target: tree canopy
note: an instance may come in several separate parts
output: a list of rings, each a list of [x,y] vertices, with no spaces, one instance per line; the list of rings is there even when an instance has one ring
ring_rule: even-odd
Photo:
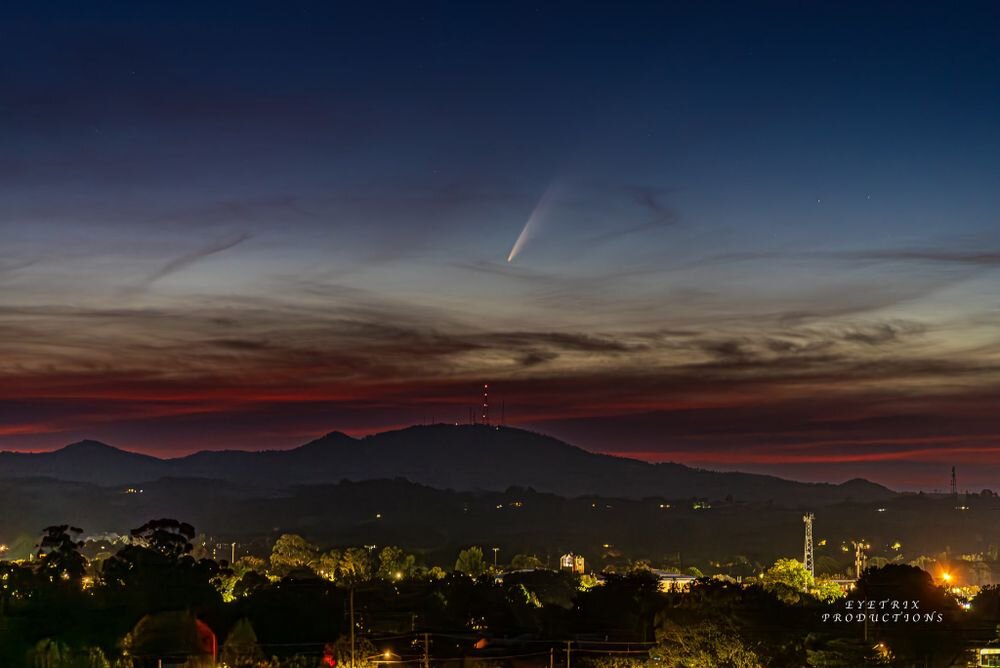
[[[454,570],[474,578],[484,574],[487,570],[487,565],[483,555],[483,551],[481,547],[477,546],[473,546],[461,551],[456,560]]]

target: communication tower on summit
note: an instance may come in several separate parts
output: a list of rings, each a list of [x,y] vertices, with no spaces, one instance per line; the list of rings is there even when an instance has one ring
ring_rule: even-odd
[[[482,415],[481,420],[483,425],[489,425],[489,412],[488,389],[488,384],[484,384],[483,387]]]

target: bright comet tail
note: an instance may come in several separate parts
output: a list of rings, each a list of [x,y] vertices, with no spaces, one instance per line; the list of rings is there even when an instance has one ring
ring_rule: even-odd
[[[512,261],[521,251],[527,242],[534,237],[540,221],[543,217],[550,205],[554,188],[551,184],[545,191],[534,208],[511,249],[507,259],[508,263]]]

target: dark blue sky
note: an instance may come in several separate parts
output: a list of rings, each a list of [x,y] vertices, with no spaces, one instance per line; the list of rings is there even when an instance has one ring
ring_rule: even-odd
[[[0,448],[51,447],[85,435],[156,453],[220,446],[283,447],[330,428],[362,433],[421,419],[463,417],[481,381],[505,390],[516,422],[566,436],[589,448],[808,478],[866,476],[901,485],[945,486],[950,461],[979,466],[985,479],[1000,461],[996,429],[988,419],[997,394],[1000,132],[1000,9],[984,4],[898,3],[117,3],[26,3],[0,12],[0,378]]]

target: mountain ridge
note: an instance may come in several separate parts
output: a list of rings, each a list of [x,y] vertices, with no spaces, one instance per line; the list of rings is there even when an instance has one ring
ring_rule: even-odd
[[[590,452],[543,434],[515,428],[478,425],[419,425],[356,438],[335,430],[289,450],[203,450],[180,457],[163,459],[90,440],[79,441],[45,453],[0,452],[0,478],[47,476],[62,480],[109,485],[130,485],[166,477],[216,479],[277,490],[304,484],[326,484],[343,480],[402,479],[440,489],[496,491],[515,485],[567,496],[601,495],[634,498],[648,497],[720,499],[733,498],[748,501],[769,501],[793,505],[873,500],[893,496],[894,491],[863,479],[834,483],[804,483],[762,474],[712,471],[674,463],[651,463],[625,457]]]

